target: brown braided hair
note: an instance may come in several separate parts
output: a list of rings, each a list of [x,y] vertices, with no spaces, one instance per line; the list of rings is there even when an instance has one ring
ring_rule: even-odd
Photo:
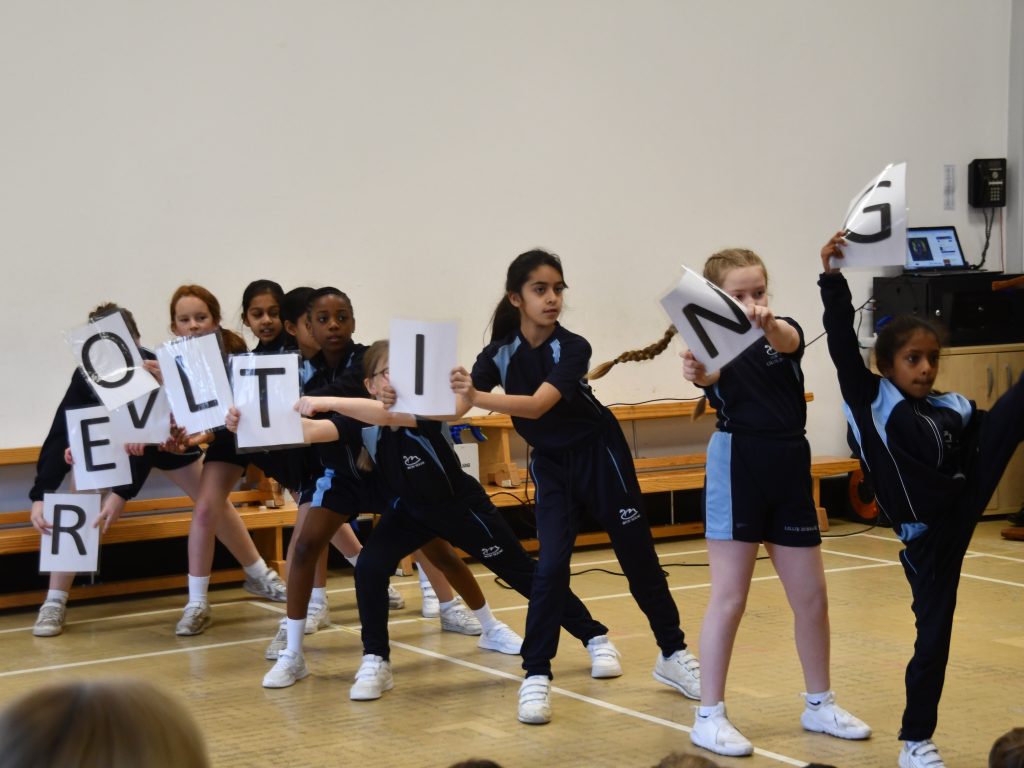
[[[761,258],[750,249],[731,248],[719,251],[709,256],[704,265],[703,276],[715,285],[720,286],[727,272],[733,269],[751,266],[758,266],[763,270],[767,282],[767,270]],[[666,331],[660,340],[644,348],[624,352],[613,360],[600,364],[587,373],[587,378],[593,380],[603,377],[618,363],[650,360],[664,351],[677,331],[673,324]]]
[[[617,364],[621,362],[638,362],[652,359],[664,351],[677,331],[675,325],[670,325],[658,341],[643,348],[624,352],[614,359],[600,364],[587,373],[587,379],[594,380],[603,377]]]

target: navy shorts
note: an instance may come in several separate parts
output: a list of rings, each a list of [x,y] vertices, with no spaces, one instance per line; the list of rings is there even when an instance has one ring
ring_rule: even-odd
[[[820,545],[821,540],[812,493],[810,469],[811,458],[809,445],[804,438],[779,439],[715,431],[708,445],[705,485],[702,500],[706,539],[731,540],[755,543],[764,542],[793,547],[811,547]]]
[[[361,513],[379,513],[382,508],[381,500],[376,490],[376,483],[365,478],[356,479],[347,474],[336,473],[334,469],[326,468],[316,480],[305,483],[300,496],[300,504],[308,503],[313,507],[323,507],[351,521]]]
[[[251,463],[250,454],[238,454],[236,448],[236,438],[234,434],[225,429],[214,432],[213,440],[207,445],[205,456],[205,462],[221,462],[235,465],[244,469]]]

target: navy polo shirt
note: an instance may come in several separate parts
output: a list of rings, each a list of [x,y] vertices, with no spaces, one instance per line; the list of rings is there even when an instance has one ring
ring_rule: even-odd
[[[532,395],[545,381],[561,392],[561,399],[546,413],[538,419],[511,418],[515,429],[530,445],[539,450],[558,451],[580,445],[598,432],[607,410],[595,397],[585,378],[591,355],[591,347],[584,338],[557,325],[552,335],[534,350],[518,331],[503,340],[491,343],[479,355],[472,369],[473,386],[478,390],[488,392],[499,385],[509,395]]]
[[[717,383],[705,389],[709,402],[717,411],[717,427],[720,431],[774,437],[795,437],[804,435],[806,419],[806,403],[804,397],[804,379],[800,364],[804,349],[804,336],[801,328],[793,319],[779,317],[796,329],[800,339],[798,349],[788,354],[778,353],[763,336],[723,369]]]

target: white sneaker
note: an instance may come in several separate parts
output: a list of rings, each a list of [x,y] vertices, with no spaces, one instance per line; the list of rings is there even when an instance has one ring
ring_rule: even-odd
[[[592,637],[588,642],[586,647],[592,661],[592,678],[614,678],[622,675],[622,668],[619,660],[620,654],[606,635]]]
[[[936,746],[931,739],[917,742],[905,742],[900,754],[898,763],[900,768],[945,768],[945,764],[940,755]]]
[[[675,652],[667,659],[659,652],[653,674],[655,679],[674,688],[690,699],[699,700],[701,693],[700,689],[701,677],[699,660],[690,652],[684,649]]]
[[[805,730],[823,733],[840,738],[854,740],[867,739],[871,734],[871,728],[865,723],[844,709],[835,704],[835,694],[830,690],[821,701],[814,705],[807,699],[807,693],[803,694],[807,705],[801,716],[801,724]]]
[[[41,606],[33,630],[33,635],[39,637],[50,637],[59,635],[63,632],[66,616],[66,604],[59,600],[45,600]]]
[[[211,623],[211,614],[209,604],[200,602],[190,602],[185,605],[182,617],[176,625],[175,633],[179,636],[191,636],[201,634]]]
[[[427,583],[422,589],[422,606],[421,610],[423,618],[434,618],[440,615],[439,601],[432,586]]]
[[[482,634],[482,627],[478,619],[461,602],[461,598],[456,598],[455,604],[440,612],[441,628],[445,630],[473,636]]]
[[[377,655],[369,654],[363,656],[361,665],[355,676],[355,682],[350,689],[350,700],[372,700],[379,699],[383,692],[391,690],[393,686],[393,677],[390,662]]]
[[[265,658],[268,660],[274,660],[278,659],[280,652],[287,647],[287,618],[282,618],[279,623],[279,627],[275,636],[268,645],[265,651]]]
[[[519,690],[518,719],[521,723],[534,724],[545,724],[551,721],[550,691],[551,679],[545,675],[534,675],[525,678]]]
[[[741,756],[753,754],[753,745],[727,720],[724,702],[719,702],[708,716],[702,717],[697,709],[694,725],[690,735],[692,743],[699,747],[721,755],[730,756]]]
[[[262,684],[264,688],[283,688],[292,686],[299,680],[303,679],[310,674],[304,662],[303,654],[285,649],[280,650],[276,664],[264,676]]]
[[[329,606],[325,603],[309,602],[307,609],[307,615],[305,621],[304,634],[314,634],[319,630],[330,626]]]
[[[244,590],[275,602],[287,602],[286,585],[274,569],[268,569],[264,576],[252,578],[247,577],[243,585]]]
[[[402,610],[405,606],[405,600],[395,587],[394,587],[389,584],[388,589],[388,598],[389,610]]]
[[[478,647],[485,650],[490,650],[510,655],[520,655],[523,639],[505,623],[499,622],[482,633],[478,642]]]

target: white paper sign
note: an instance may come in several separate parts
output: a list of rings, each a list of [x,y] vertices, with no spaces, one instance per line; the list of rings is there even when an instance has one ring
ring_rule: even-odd
[[[112,434],[110,413],[101,405],[83,408],[69,409],[65,412],[67,424],[69,444],[74,461],[73,472],[76,489],[80,491],[101,489],[131,484],[132,478],[130,458],[123,444],[115,441]]]
[[[304,444],[301,417],[294,407],[300,396],[299,355],[294,353],[276,354],[251,354],[233,355],[230,359],[231,381],[235,406],[240,412],[239,428],[236,436],[238,449],[277,447]]]
[[[733,360],[764,334],[751,320],[744,306],[700,275],[684,266],[684,273],[677,286],[661,299],[661,304],[691,351],[710,373],[717,371]]]
[[[833,258],[833,265],[842,268],[858,267],[903,266],[906,260],[907,239],[906,230],[906,163],[889,165],[876,177],[852,200],[843,225],[847,243],[843,250],[844,258],[837,260]]]
[[[112,431],[115,443],[161,444],[170,436],[171,418],[170,405],[163,389],[159,388],[150,392],[138,399],[118,408],[110,413]]]
[[[392,411],[422,415],[449,415],[455,412],[455,396],[450,387],[450,372],[457,364],[457,324],[453,322],[432,322],[398,319],[393,319],[390,326],[389,367],[390,382],[398,397]],[[375,372],[366,370],[365,375],[369,377]]]
[[[116,312],[96,321],[69,331],[67,337],[78,364],[100,400],[108,410],[112,410],[158,387],[159,383],[143,366],[143,362],[137,346],[120,312]]]
[[[95,572],[98,566],[99,544],[99,530],[94,524],[100,513],[100,494],[44,494],[43,516],[52,526],[50,535],[41,535],[40,548],[40,572]]]
[[[223,361],[218,334],[210,334],[197,337],[180,337],[165,343],[156,352],[164,379],[164,386],[176,423],[191,435],[224,426],[227,411],[233,403],[232,393]]]

